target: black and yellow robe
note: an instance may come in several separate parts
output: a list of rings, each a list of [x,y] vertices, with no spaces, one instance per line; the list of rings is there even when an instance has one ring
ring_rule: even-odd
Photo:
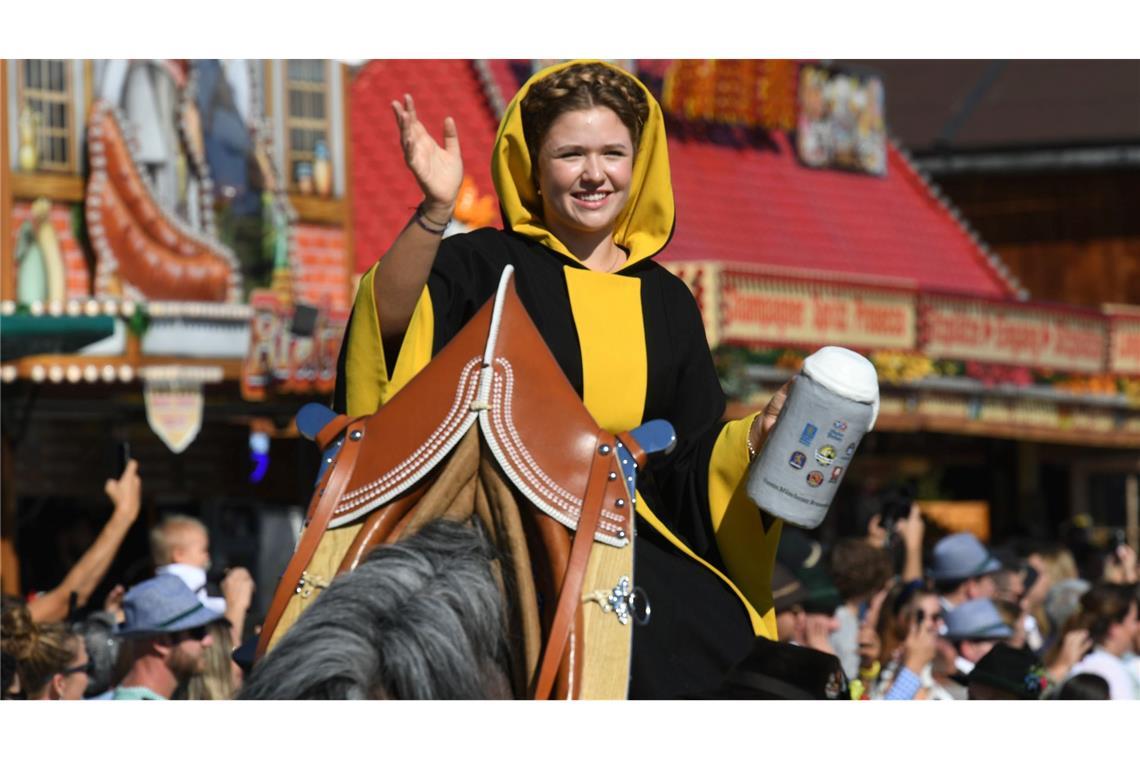
[[[635,584],[645,591],[653,610],[648,625],[634,628],[631,697],[679,697],[716,687],[726,670],[748,652],[756,635],[775,639],[770,582],[780,523],[765,531],[756,507],[744,496],[742,481],[748,465],[747,435],[753,417],[724,423],[725,398],[716,375],[696,302],[685,284],[651,259],[672,237],[674,211],[663,122],[659,107],[648,91],[651,113],[637,149],[629,202],[616,224],[615,241],[630,253],[625,266],[613,274],[588,271],[543,225],[517,106],[533,81],[567,63],[536,74],[519,92],[505,112],[496,143],[492,170],[507,230],[485,229],[445,238],[394,361],[384,353],[374,296],[375,266],[362,277],[342,351],[336,406],[353,416],[371,413],[390,398],[444,346],[495,292],[504,265],[514,265],[518,295],[561,367],[597,422],[612,433],[630,429],[648,420],[662,417],[674,425],[679,443],[671,455],[653,460],[639,479],[635,553]]]

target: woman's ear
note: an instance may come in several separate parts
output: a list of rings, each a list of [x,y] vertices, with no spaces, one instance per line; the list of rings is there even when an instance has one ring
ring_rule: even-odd
[[[59,700],[62,698],[64,687],[65,676],[57,673],[53,675],[49,683],[49,698],[52,700]]]

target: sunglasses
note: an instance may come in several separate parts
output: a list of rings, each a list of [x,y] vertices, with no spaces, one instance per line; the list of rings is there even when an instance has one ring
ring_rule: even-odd
[[[95,663],[90,659],[81,665],[80,665],[60,671],[61,675],[67,676],[75,674],[83,673],[90,678],[95,678]]]
[[[202,641],[209,633],[208,628],[204,625],[179,632],[178,636],[182,640],[191,640]]]

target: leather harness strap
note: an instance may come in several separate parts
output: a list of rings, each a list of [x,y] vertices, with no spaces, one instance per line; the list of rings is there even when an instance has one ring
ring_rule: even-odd
[[[255,660],[260,659],[265,653],[277,625],[296,589],[302,574],[310,562],[327,528],[335,506],[339,501],[353,471],[362,446],[366,418],[359,418],[349,423],[344,443],[324,487],[315,492],[314,499],[318,500],[296,550],[282,577],[264,623],[255,654]],[[344,427],[339,416],[321,430],[320,437],[332,426]],[[356,432],[361,435],[354,439]]]
[[[648,456],[646,452],[633,436],[627,431],[620,432],[616,435],[617,439],[628,451],[633,457],[636,462],[639,469],[644,469]]]
[[[323,452],[329,447],[336,438],[353,420],[346,415],[342,414],[336,416],[325,425],[318,433],[315,439],[319,451]]]
[[[549,699],[552,689],[581,599],[581,589],[599,520],[609,474],[613,465],[615,437],[603,432],[597,439],[598,449],[591,466],[582,508],[547,643],[542,659],[534,697],[541,700]]]

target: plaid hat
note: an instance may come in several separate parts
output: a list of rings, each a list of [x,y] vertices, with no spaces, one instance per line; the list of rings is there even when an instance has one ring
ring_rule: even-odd
[[[954,641],[963,640],[972,641],[1003,639],[1013,636],[1013,631],[1003,620],[992,600],[982,598],[968,601],[957,606],[945,614],[946,631],[945,638]]]
[[[798,605],[802,606],[804,602],[809,596],[809,592],[793,573],[781,564],[777,562],[774,567],[771,586],[774,606],[777,614],[785,612]]]
[[[125,621],[117,633],[123,638],[141,638],[189,630],[220,619],[223,615],[206,607],[192,590],[178,577],[171,575],[161,575],[138,584],[127,591],[123,599],[123,609]]]
[[[966,532],[960,532],[944,537],[934,546],[928,575],[936,581],[966,579],[987,574],[1001,569],[1002,565],[974,535]]]
[[[722,685],[713,691],[700,696],[713,699],[739,699],[850,700],[850,687],[838,658],[808,647],[773,641],[758,636],[750,654],[730,671]]]
[[[1002,691],[1018,699],[1027,700],[1038,700],[1047,685],[1047,681],[1041,661],[1028,650],[1013,648],[1005,644],[999,643],[975,665],[968,678],[968,684],[983,684]]]

